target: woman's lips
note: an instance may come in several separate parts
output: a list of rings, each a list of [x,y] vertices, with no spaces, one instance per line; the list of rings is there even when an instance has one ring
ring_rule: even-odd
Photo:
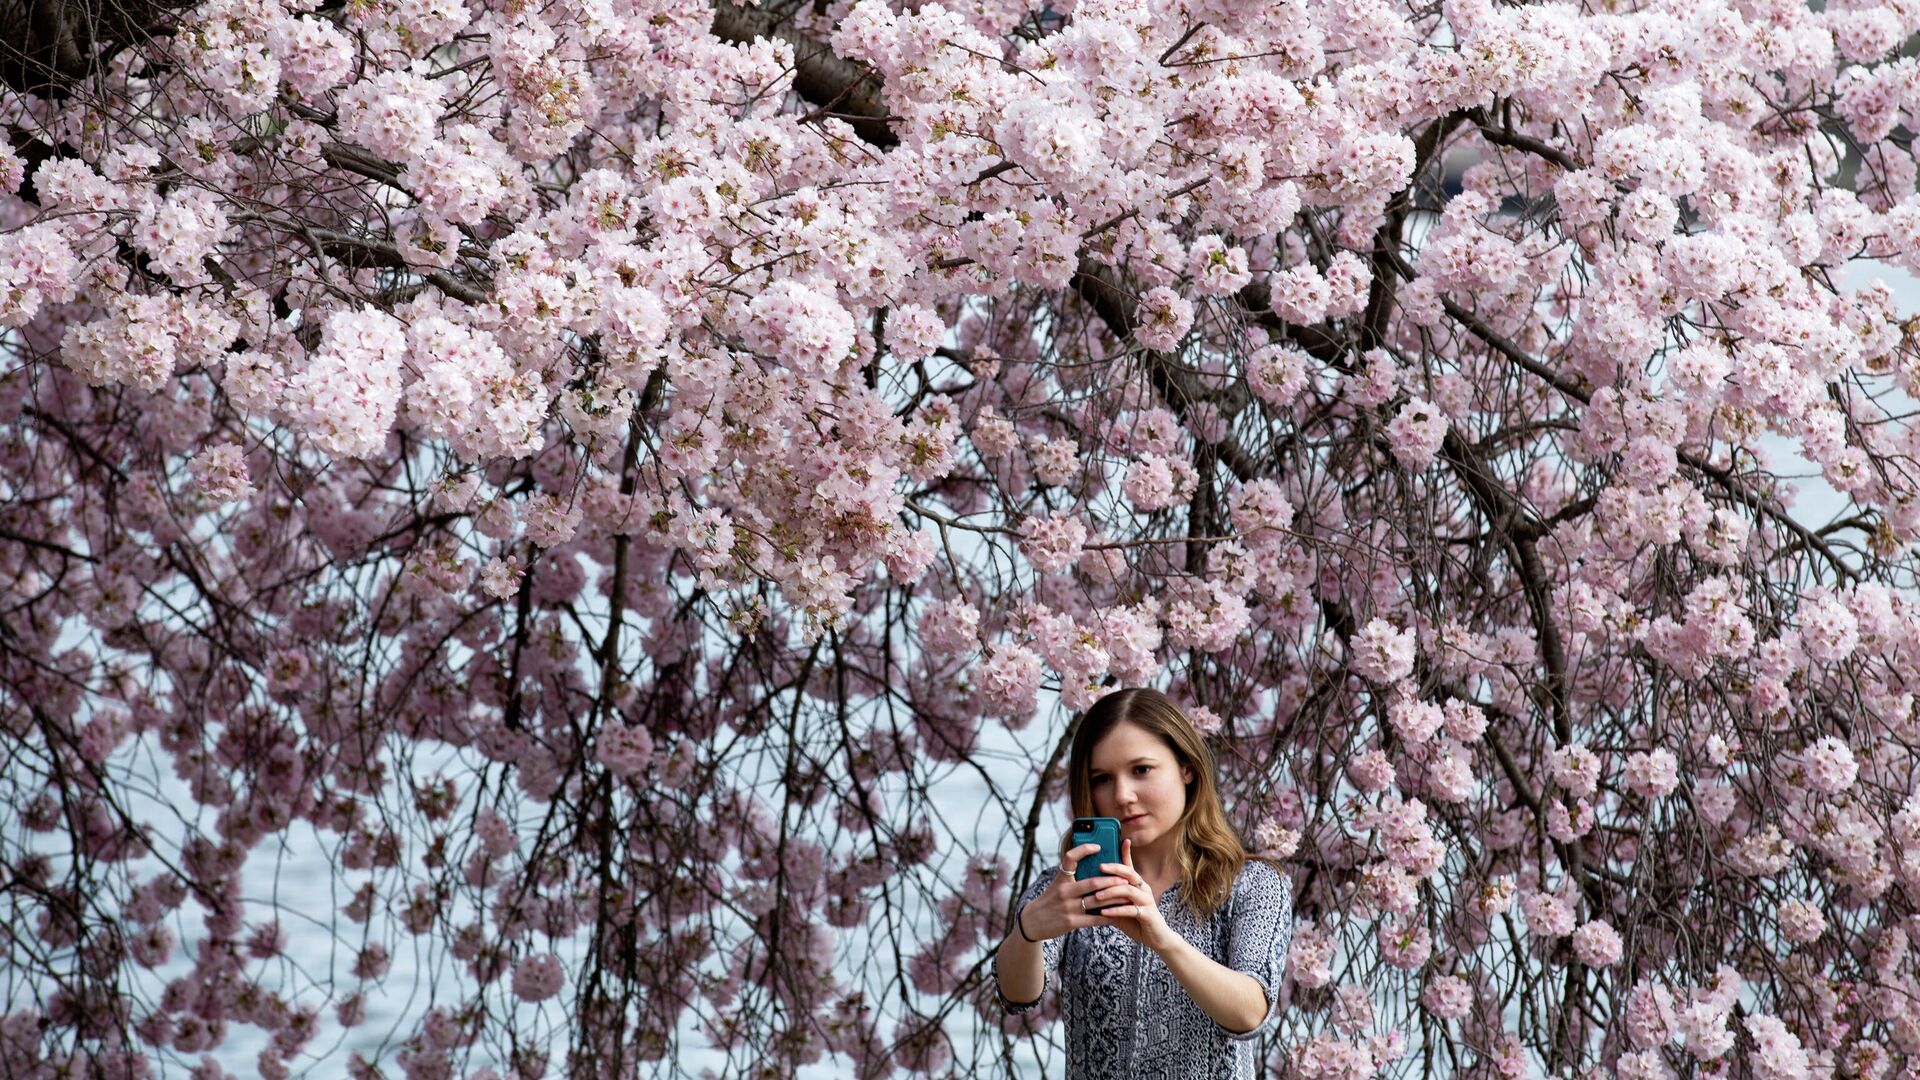
[[[1141,813],[1133,816],[1121,819],[1121,823],[1123,827],[1137,824],[1144,820],[1148,815]]]

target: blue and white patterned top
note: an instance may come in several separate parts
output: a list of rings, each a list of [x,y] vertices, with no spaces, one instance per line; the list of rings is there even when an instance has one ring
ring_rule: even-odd
[[[1042,943],[1046,985],[1057,985],[1067,1028],[1067,1080],[1251,1080],[1259,1071],[1253,1042],[1277,1022],[1276,1002],[1293,935],[1292,881],[1268,863],[1249,859],[1239,874],[1229,897],[1205,923],[1197,920],[1173,884],[1161,897],[1158,906],[1167,925],[1216,962],[1254,977],[1266,995],[1269,1012],[1251,1032],[1233,1033],[1218,1025],[1190,996],[1159,955],[1110,926],[1077,929]],[[1053,866],[1021,895],[1016,911],[1041,893],[1061,871]],[[1039,1002],[1011,1003],[1000,993],[995,950],[995,990],[1006,1013],[1021,1013]]]

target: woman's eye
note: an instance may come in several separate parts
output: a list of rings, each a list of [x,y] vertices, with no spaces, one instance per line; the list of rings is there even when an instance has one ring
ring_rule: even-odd
[[[1140,766],[1135,769],[1137,774],[1144,774],[1152,771],[1152,766]]]
[[[1090,782],[1091,786],[1099,786],[1105,783],[1108,778],[1104,776],[1093,777]]]

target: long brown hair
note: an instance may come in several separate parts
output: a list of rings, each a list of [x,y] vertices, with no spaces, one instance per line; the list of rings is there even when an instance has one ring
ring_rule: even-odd
[[[1150,688],[1127,688],[1111,692],[1094,703],[1082,717],[1071,747],[1068,766],[1068,785],[1073,816],[1084,817],[1094,815],[1091,787],[1091,754],[1098,741],[1122,722],[1131,722],[1157,735],[1194,778],[1186,784],[1186,809],[1174,827],[1182,894],[1189,908],[1200,920],[1208,918],[1225,900],[1237,876],[1250,857],[1239,836],[1226,817],[1217,782],[1213,754],[1184,712],[1167,695]]]

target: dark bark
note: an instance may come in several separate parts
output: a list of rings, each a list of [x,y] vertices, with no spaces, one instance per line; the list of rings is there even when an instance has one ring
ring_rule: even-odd
[[[56,99],[64,98],[121,48],[169,32],[169,23],[178,7],[163,0],[0,0],[0,81],[15,91]]]

